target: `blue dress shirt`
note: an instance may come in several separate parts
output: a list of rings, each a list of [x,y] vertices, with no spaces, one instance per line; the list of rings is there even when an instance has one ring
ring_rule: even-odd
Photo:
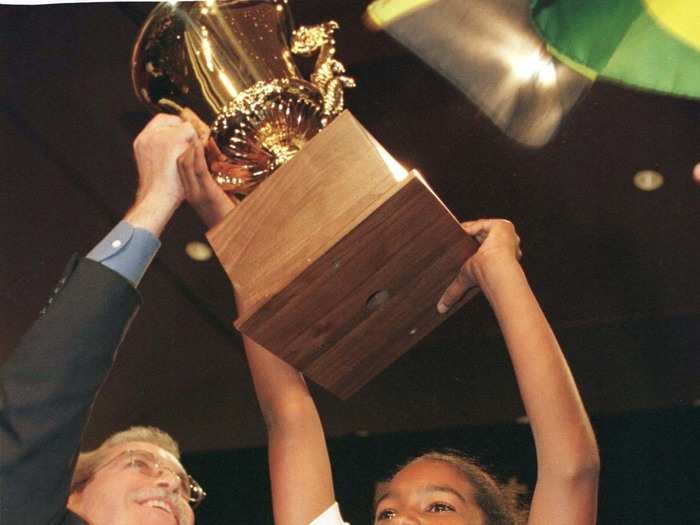
[[[155,256],[161,244],[159,240],[150,232],[144,229],[135,227],[123,219],[114,227],[112,231],[89,252],[86,257],[92,260],[99,262],[117,272],[131,282],[134,286],[138,286],[152,260]]]

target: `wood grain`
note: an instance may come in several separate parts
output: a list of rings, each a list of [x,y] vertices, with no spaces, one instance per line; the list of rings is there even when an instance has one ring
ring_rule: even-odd
[[[467,258],[476,251],[477,246],[417,173],[404,174],[404,180],[397,180],[395,163],[349,113],[343,114],[293,159],[281,168],[226,218],[208,237],[235,288],[240,317],[235,324],[244,333],[303,371],[307,376],[343,399],[353,394],[449,316],[436,313],[437,300]],[[386,301],[376,306],[369,301],[379,293]]]
[[[208,238],[235,288],[239,310],[239,318],[246,318],[277,292],[283,289],[311,263],[324,253],[402,186],[382,159],[382,150],[374,145],[370,136],[349,112],[344,112],[324,130],[311,140],[303,150],[266,180],[216,227],[208,233]]]
[[[287,287],[271,299],[252,316],[238,325],[241,331],[303,371],[307,376],[342,398],[349,397],[447,318],[438,314],[436,308],[439,297],[467,258],[476,250],[476,246],[451,216],[436,203],[435,197],[418,178],[413,177],[409,183],[302,273]],[[388,299],[375,310],[368,307],[368,300],[379,291],[388,292]]]

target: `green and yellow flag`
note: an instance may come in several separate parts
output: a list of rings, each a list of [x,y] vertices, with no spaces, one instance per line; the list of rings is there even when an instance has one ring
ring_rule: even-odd
[[[572,68],[592,79],[600,77],[659,92],[689,97],[700,98],[700,0],[531,0],[530,12],[533,25],[547,45],[549,51]]]

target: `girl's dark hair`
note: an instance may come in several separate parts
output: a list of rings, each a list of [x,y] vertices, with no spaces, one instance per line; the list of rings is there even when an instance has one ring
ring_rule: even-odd
[[[434,461],[446,463],[457,469],[474,489],[476,502],[484,514],[487,525],[522,525],[526,523],[528,510],[520,501],[527,489],[512,479],[506,484],[501,484],[472,458],[457,450],[446,449],[430,451],[413,458],[396,469],[389,480],[404,468],[418,461]]]

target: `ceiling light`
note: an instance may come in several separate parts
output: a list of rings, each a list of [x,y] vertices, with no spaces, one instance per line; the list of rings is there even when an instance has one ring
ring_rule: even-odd
[[[700,163],[699,163],[695,165],[693,172],[693,179],[696,184],[700,185]]]
[[[187,254],[193,260],[201,262],[209,260],[213,255],[212,249],[205,243],[197,241],[187,243],[185,250]]]
[[[653,191],[661,187],[664,182],[664,177],[659,172],[652,170],[642,170],[635,174],[633,180],[635,186],[639,189],[645,191]]]

